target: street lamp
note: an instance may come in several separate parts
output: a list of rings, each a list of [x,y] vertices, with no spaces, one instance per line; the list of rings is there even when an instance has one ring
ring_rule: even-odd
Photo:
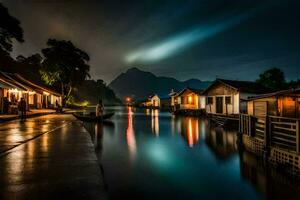
[[[132,101],[130,97],[127,97],[126,99],[126,103],[129,107],[131,103],[131,101]]]

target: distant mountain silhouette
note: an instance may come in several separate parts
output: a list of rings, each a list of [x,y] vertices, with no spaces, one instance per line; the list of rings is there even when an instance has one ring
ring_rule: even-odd
[[[143,71],[136,68],[132,68],[121,74],[110,83],[109,86],[112,90],[113,89],[117,96],[122,99],[127,96],[133,96],[137,100],[145,99],[149,95],[154,93],[160,95],[158,96],[167,97],[171,90],[174,89],[176,92],[186,87],[189,87],[199,89],[204,89],[212,82],[208,81],[201,81],[197,79],[192,79],[185,81],[179,81],[174,78],[166,77],[159,77],[149,72]]]

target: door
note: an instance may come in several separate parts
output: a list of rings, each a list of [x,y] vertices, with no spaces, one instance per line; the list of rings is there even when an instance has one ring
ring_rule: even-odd
[[[216,97],[216,113],[223,113],[223,97]]]
[[[257,116],[266,116],[267,114],[268,102],[266,101],[254,101],[254,115]]]

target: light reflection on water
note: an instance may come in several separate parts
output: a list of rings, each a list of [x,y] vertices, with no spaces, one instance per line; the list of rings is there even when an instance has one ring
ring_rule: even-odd
[[[132,107],[128,107],[128,124],[126,132],[126,138],[129,151],[131,159],[134,159],[136,152],[136,143],[134,130],[133,125],[133,116]]]
[[[92,136],[98,157],[101,161],[103,167],[109,194],[112,199],[188,199],[265,199],[277,199],[285,196],[291,199],[299,199],[300,191],[298,183],[270,168],[250,153],[238,151],[236,130],[226,130],[211,126],[207,120],[193,117],[176,117],[164,112],[156,110],[137,110],[133,108],[110,108],[116,112],[111,124],[85,124]],[[272,188],[278,188],[275,192]]]

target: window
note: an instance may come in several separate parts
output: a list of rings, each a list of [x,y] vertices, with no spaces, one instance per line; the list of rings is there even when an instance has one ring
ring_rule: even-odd
[[[225,97],[225,104],[231,104],[231,98],[232,97],[229,96]]]
[[[207,104],[213,104],[213,97],[207,97]]]

